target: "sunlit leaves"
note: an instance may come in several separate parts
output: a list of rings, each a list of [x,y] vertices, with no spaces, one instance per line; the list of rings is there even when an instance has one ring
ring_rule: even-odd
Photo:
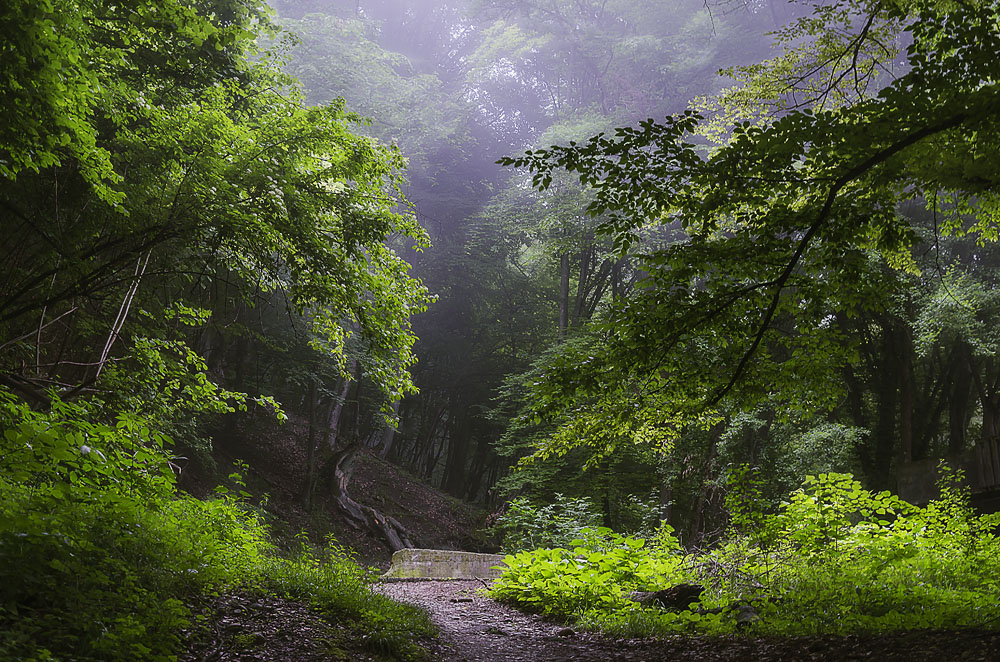
[[[397,151],[358,134],[362,118],[346,111],[341,102],[306,109],[295,81],[277,69],[281,49],[258,53],[256,40],[271,33],[266,7],[256,0],[219,0],[204,6],[181,1],[126,0],[108,3],[16,5],[28,33],[55,25],[61,44],[51,52],[57,77],[83,76],[86,95],[37,87],[66,105],[52,110],[76,124],[47,119],[44,103],[30,116],[12,115],[0,129],[4,147],[17,152],[21,138],[69,146],[64,149],[30,148],[39,162],[20,161],[8,168],[3,200],[23,223],[18,258],[8,262],[0,305],[7,320],[61,307],[74,296],[105,296],[127,282],[138,255],[149,256],[149,273],[179,277],[207,270],[237,278],[244,297],[280,293],[294,312],[317,320],[313,332],[337,362],[345,335],[356,330],[365,336],[372,362],[371,375],[387,392],[398,393],[412,388],[406,370],[413,362],[409,317],[427,304],[427,290],[407,273],[408,266],[387,246],[392,237],[409,236],[418,247],[428,241],[399,191],[405,162]],[[31,59],[36,43],[10,43],[13,56]],[[18,78],[10,88],[16,91],[30,80]],[[45,67],[33,81],[43,84]],[[53,233],[42,237],[30,227]]]
[[[254,50],[255,30],[268,29],[263,7],[257,0],[219,2],[217,9],[228,21],[220,24],[183,1],[124,0],[104,3],[82,0],[71,2],[8,2],[0,14],[4,34],[11,36],[4,46],[5,76],[1,100],[9,115],[0,130],[0,174],[12,179],[23,170],[33,171],[62,164],[69,159],[76,161],[83,176],[103,200],[118,204],[124,199],[118,186],[123,172],[115,164],[96,123],[105,118],[123,119],[109,107],[131,82],[148,71],[167,78],[184,78],[205,85],[223,66],[235,73],[243,57]]]
[[[759,500],[748,503],[737,521],[747,527],[710,550],[682,552],[668,529],[652,544],[597,529],[571,548],[541,549],[505,557],[506,572],[495,585],[494,595],[528,609],[592,624],[623,635],[734,632],[747,625],[736,618],[743,608],[752,608],[754,632],[779,635],[864,632],[937,627],[979,627],[996,616],[995,575],[1000,559],[1000,542],[993,531],[997,517],[974,515],[956,472],[942,466],[941,496],[923,508],[914,506],[887,492],[866,491],[851,475],[831,473],[809,476],[774,515],[759,511]],[[682,582],[696,582],[703,587],[699,609],[640,607],[623,590],[662,590]]]

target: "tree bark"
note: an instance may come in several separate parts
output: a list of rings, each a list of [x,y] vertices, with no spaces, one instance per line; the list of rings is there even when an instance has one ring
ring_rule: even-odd
[[[704,534],[704,524],[705,508],[708,498],[708,490],[709,478],[713,472],[713,467],[717,452],[718,442],[725,428],[725,423],[721,422],[714,425],[709,432],[710,439],[709,444],[699,477],[699,488],[693,505],[689,533],[689,544],[693,545],[698,543]]]
[[[338,508],[351,527],[381,539],[394,551],[414,546],[406,529],[400,522],[352,499],[348,493],[348,489],[356,456],[362,446],[356,421],[351,439],[345,446],[339,443],[342,412],[352,382],[345,379],[338,399],[333,403],[328,419],[327,441],[332,453],[320,472],[322,478],[335,500]],[[353,372],[357,373],[355,381],[360,382],[360,374],[358,361],[352,361],[351,366]]]
[[[884,489],[888,487],[896,435],[896,419],[898,404],[899,379],[897,375],[900,367],[896,361],[896,331],[891,320],[882,320],[882,335],[880,353],[882,360],[876,385],[877,413],[873,440],[875,444],[872,470],[870,474],[876,489]]]
[[[382,432],[381,439],[379,445],[379,454],[382,459],[387,459],[393,446],[397,430],[393,425],[386,425]],[[400,406],[400,400],[398,399],[393,402],[393,415],[398,425]]]
[[[973,377],[971,348],[963,341],[956,347],[953,368],[952,390],[949,405],[949,453],[954,455],[962,452],[965,448],[967,436],[967,424],[969,417],[969,406]]]
[[[899,457],[901,464],[911,463],[913,457],[913,426],[914,392],[914,380],[912,358],[912,333],[908,325],[903,324],[899,331],[898,356],[901,368],[900,373],[900,442]]]
[[[449,440],[449,445],[446,462],[444,478],[442,482],[442,489],[452,495],[460,498],[462,497],[468,458],[468,429],[467,412],[463,412],[463,416],[452,418],[450,427]],[[455,407],[455,410],[460,410],[460,407]]]
[[[584,315],[586,307],[586,296],[589,290],[589,283],[594,250],[593,246],[589,246],[580,253],[580,269],[574,306],[572,322],[575,325],[579,324]]]
[[[358,503],[349,496],[348,489],[356,456],[361,447],[360,441],[355,439],[344,448],[333,454],[326,463],[322,472],[339,509],[350,526],[359,531],[367,533],[383,540],[392,551],[414,547],[408,531],[399,521],[371,507]]]
[[[308,428],[306,462],[306,479],[303,486],[302,499],[303,507],[308,511],[311,506],[312,497],[315,480],[315,460],[317,440],[316,409],[317,386],[315,376],[310,382],[308,409]]]
[[[569,253],[564,253],[560,258],[560,291],[559,302],[560,308],[559,313],[558,340],[562,342],[565,338],[569,320],[569,279],[570,281],[569,257]]]

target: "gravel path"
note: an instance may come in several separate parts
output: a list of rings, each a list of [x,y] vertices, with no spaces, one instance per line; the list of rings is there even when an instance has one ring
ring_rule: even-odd
[[[921,631],[888,635],[868,636],[861,635],[784,638],[743,637],[739,636],[716,638],[679,636],[661,640],[610,640],[592,633],[580,632],[516,611],[477,593],[484,583],[477,580],[387,582],[378,589],[392,598],[425,607],[440,630],[440,639],[433,655],[435,662],[604,662],[611,660],[626,662],[764,662],[865,660],[883,662],[949,662],[955,660],[974,662],[995,662],[1000,659],[1000,633],[980,631]]]

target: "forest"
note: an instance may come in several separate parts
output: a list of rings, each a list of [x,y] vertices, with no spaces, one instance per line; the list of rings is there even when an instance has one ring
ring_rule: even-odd
[[[504,554],[503,575],[477,596],[603,638],[851,637],[939,631],[1000,638],[1000,1],[980,0],[5,0],[0,18],[0,660],[442,659],[439,626],[424,609],[389,598],[377,580],[394,550],[434,546]],[[225,629],[253,603],[318,647],[254,657],[261,635]]]

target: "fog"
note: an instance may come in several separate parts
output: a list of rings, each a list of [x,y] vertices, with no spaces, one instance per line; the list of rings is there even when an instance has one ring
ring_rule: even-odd
[[[552,343],[592,317],[608,299],[626,294],[640,275],[629,258],[613,255],[608,241],[594,234],[598,220],[583,215],[589,193],[568,177],[543,194],[532,191],[524,175],[497,166],[496,159],[528,149],[572,141],[682,111],[733,84],[719,69],[757,62],[774,54],[773,38],[766,34],[807,10],[781,1],[705,3],[701,0],[511,0],[448,2],[273,0],[280,25],[299,40],[289,51],[287,69],[303,83],[307,104],[322,104],[341,97],[350,110],[372,119],[361,131],[399,148],[408,161],[405,199],[435,243],[428,251],[406,254],[415,272],[439,298],[429,311],[414,317],[419,361],[413,375],[422,393],[402,402],[396,445],[385,451],[395,460],[460,497],[483,498],[510,461],[497,456],[495,445],[506,427],[497,411],[505,379],[524,370]]]

